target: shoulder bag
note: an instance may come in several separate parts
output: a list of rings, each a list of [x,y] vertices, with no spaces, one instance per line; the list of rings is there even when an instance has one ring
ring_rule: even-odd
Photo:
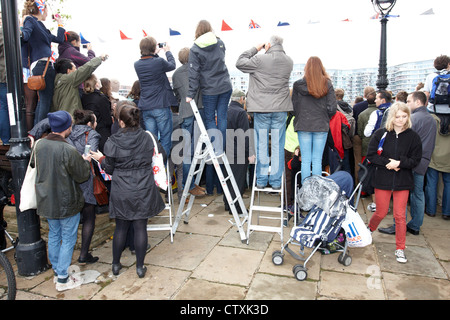
[[[149,134],[153,141],[154,147],[154,151],[152,159],[152,166],[154,175],[154,179],[157,186],[163,190],[167,190],[168,186],[168,181],[165,168],[164,163],[163,155],[158,151],[158,146],[153,134],[148,131],[146,132]]]
[[[47,62],[46,66],[42,75],[30,76],[28,79],[27,85],[29,89],[37,91],[41,91],[45,89],[46,88],[45,77],[48,67],[50,59],[50,56],[47,61]]]
[[[27,211],[28,210],[37,209],[36,186],[37,167],[36,152],[36,147],[40,140],[35,142],[33,150],[22,185],[20,193],[20,201],[19,208],[21,212]],[[30,167],[31,160],[34,156],[34,168]]]

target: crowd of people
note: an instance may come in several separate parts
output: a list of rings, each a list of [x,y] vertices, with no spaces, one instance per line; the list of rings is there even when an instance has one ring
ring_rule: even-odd
[[[285,174],[288,199],[286,210],[292,217],[294,198],[294,176],[301,171],[300,185],[311,175],[320,175],[325,171],[346,170],[358,183],[359,163],[366,164],[370,173],[364,184],[363,193],[374,200],[367,209],[374,212],[367,227],[373,232],[389,211],[391,196],[393,200],[394,225],[378,231],[396,235],[396,260],[403,263],[407,261],[404,251],[406,231],[418,235],[425,215],[436,216],[438,198],[442,198],[442,218],[450,220],[449,107],[429,100],[436,74],[450,73],[450,56],[441,56],[435,59],[436,73],[427,77],[424,86],[411,93],[398,92],[393,102],[392,92],[366,87],[363,95],[351,105],[343,101],[345,91],[334,87],[319,56],[310,57],[305,66],[304,76],[289,87],[289,81],[294,62],[284,51],[282,37],[276,36],[243,52],[237,60],[236,67],[250,77],[248,92],[233,90],[225,60],[225,43],[214,34],[209,21],[203,20],[198,23],[192,48],[182,48],[178,54],[179,68],[168,43],[160,44],[152,37],[144,37],[140,43],[141,58],[134,65],[137,78],[127,98],[118,98],[114,80],[96,78],[94,72],[107,58],[107,54],[97,57],[89,44],[87,56],[80,53],[80,38],[77,33],[65,30],[59,17],[55,18],[58,26],[56,37],[41,23],[47,18],[48,10],[44,1],[27,0],[24,8],[21,33],[27,125],[32,145],[39,139],[45,141],[36,145],[37,182],[38,215],[49,220],[49,258],[55,274],[56,289],[61,291],[77,287],[81,282],[67,274],[77,237],[76,233],[80,220],[83,225],[79,263],[94,263],[99,259],[88,252],[94,231],[97,202],[93,192],[93,177],[100,169],[112,176],[111,181],[104,181],[109,190],[109,215],[117,222],[113,239],[112,272],[117,275],[122,267],[120,261],[123,250],[128,246],[136,253],[136,272],[139,277],[145,277],[144,258],[149,247],[146,228],[148,219],[160,213],[165,208],[164,197],[156,185],[152,165],[155,143],[165,158],[177,170],[179,191],[186,187],[192,195],[200,197],[212,194],[215,186],[219,195],[222,191],[213,167],[208,165],[205,172],[206,188],[195,184],[185,186],[198,133],[190,101],[195,101],[216,152],[226,152],[241,195],[254,181],[257,188],[280,189]],[[38,92],[27,89],[26,80],[29,75],[42,75],[45,69],[46,88]],[[55,63],[49,62],[52,41],[59,44],[59,56]],[[443,177],[443,192],[438,192],[439,175]],[[177,128],[182,130],[181,141],[174,139]],[[409,200],[411,220],[406,224]],[[173,70],[172,84],[166,74]],[[225,210],[231,209],[224,196]],[[8,139],[1,135],[2,142],[8,145]],[[0,99],[1,111],[5,104]]]

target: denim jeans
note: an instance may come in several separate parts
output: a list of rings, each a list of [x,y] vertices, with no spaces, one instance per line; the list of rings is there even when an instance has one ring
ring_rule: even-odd
[[[170,156],[172,145],[172,140],[171,140],[173,128],[172,116],[172,112],[170,108],[158,108],[160,109],[145,110],[141,112],[146,130],[150,131],[152,133],[157,137],[159,137],[162,146],[168,158]]]
[[[413,172],[414,182],[414,189],[410,193],[410,209],[411,221],[407,222],[407,227],[408,227],[414,230],[419,231],[423,223],[424,214],[425,210],[425,196],[423,188],[424,188],[424,176]]]
[[[298,137],[300,148],[302,162],[301,163],[301,179],[302,183],[308,177],[312,175],[322,175],[322,159],[325,145],[326,145],[327,138],[328,132],[310,132],[298,131]]]
[[[5,83],[0,83],[0,139],[2,140],[3,144],[9,144],[9,140],[11,137],[11,132],[10,128],[9,115],[7,101],[7,84]]]
[[[425,212],[435,216],[437,209],[437,195],[438,193],[437,188],[438,184],[439,174],[440,172],[442,174],[444,187],[442,199],[442,215],[450,216],[450,173],[441,172],[429,167],[427,170],[426,177],[427,181],[425,189]]]
[[[58,278],[63,279],[67,278],[68,274],[68,269],[71,264],[73,252],[77,239],[79,222],[80,220],[80,213],[79,213],[71,217],[63,219],[48,219],[49,230],[48,237],[48,255],[54,271],[58,276]]]
[[[54,84],[56,73],[52,63],[50,61],[45,78],[46,88],[43,90],[38,92],[39,98],[36,108],[35,113],[34,124],[36,124],[42,120],[46,118],[51,109],[54,90]],[[42,75],[46,65],[47,61],[41,61],[38,61],[32,72],[33,75]]]
[[[204,116],[204,123],[206,129],[214,146],[216,153],[221,154],[224,150],[226,143],[227,115],[228,107],[232,91],[231,89],[230,91],[217,95],[202,95],[202,99]],[[220,134],[223,141],[217,140]],[[217,117],[217,125],[216,122],[216,115]]]
[[[271,113],[254,113],[254,124],[256,143],[256,154],[257,158],[256,167],[256,184],[260,187],[265,187],[268,183],[273,187],[281,187],[282,178],[284,167],[284,148],[286,132],[286,126],[287,112],[273,112]],[[269,159],[269,130],[271,134],[271,156]],[[270,166],[270,177],[269,174],[269,164]]]

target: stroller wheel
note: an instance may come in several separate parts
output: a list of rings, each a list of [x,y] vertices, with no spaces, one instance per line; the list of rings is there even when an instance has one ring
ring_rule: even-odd
[[[338,258],[338,262],[344,265],[345,266],[350,266],[352,262],[352,260],[351,256],[347,255],[348,254],[341,253]]]
[[[304,281],[307,277],[307,273],[306,268],[301,265],[295,265],[293,269],[293,271],[295,278],[299,281]]]
[[[274,251],[272,255],[272,261],[274,265],[282,265],[284,261],[284,254],[281,253],[281,251]]]

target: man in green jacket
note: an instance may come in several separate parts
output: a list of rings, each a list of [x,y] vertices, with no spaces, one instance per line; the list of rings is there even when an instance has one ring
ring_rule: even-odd
[[[81,102],[79,90],[80,85],[92,75],[95,70],[99,67],[101,63],[107,59],[108,55],[102,55],[102,56],[94,58],[82,66],[77,69],[74,63],[69,59],[58,59],[55,64],[56,77],[55,78],[55,85],[53,98],[52,111],[56,111],[63,110],[68,112],[71,116],[75,110],[82,110],[83,108]]]
[[[77,240],[77,232],[80,219],[80,212],[84,204],[84,197],[79,184],[89,179],[91,155],[80,155],[76,149],[64,140],[70,135],[72,128],[72,116],[65,110],[47,114],[52,133],[35,143],[36,163],[32,157],[31,166],[37,168],[36,184],[37,212],[39,216],[48,220],[49,229],[48,240],[48,254],[55,275],[56,289],[60,291],[74,288],[81,285],[81,280],[68,276],[68,269],[71,263],[73,251]]]

